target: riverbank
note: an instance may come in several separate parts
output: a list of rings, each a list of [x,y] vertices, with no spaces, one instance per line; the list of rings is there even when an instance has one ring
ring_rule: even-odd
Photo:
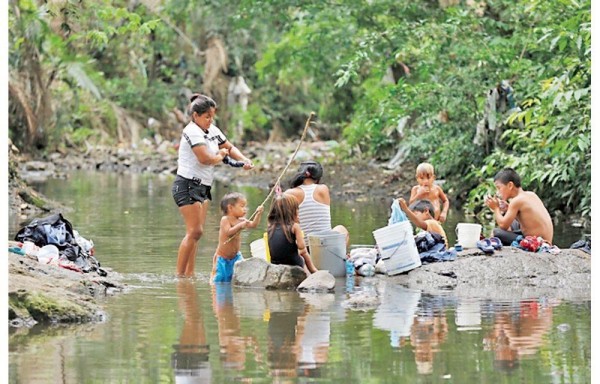
[[[84,273],[77,272],[52,265],[42,264],[36,260],[9,252],[7,256],[9,277],[8,288],[9,304],[8,313],[9,325],[13,327],[31,326],[37,323],[51,324],[62,323],[81,323],[102,321],[107,318],[102,309],[102,301],[107,297],[123,291],[125,287],[119,274],[106,268],[108,275],[103,277],[94,272]]]

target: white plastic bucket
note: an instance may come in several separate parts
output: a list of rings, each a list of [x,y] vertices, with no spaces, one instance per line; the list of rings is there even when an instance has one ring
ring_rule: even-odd
[[[250,248],[252,257],[262,258],[268,262],[270,262],[270,253],[268,247],[268,240],[267,233],[264,233],[263,237],[254,241],[250,243]]]
[[[344,234],[332,230],[314,233],[308,236],[310,253],[313,263],[318,270],[326,270],[335,277],[342,277],[346,275],[346,268],[345,264],[346,258],[346,238]]]
[[[404,221],[372,231],[385,266],[387,275],[395,275],[421,266],[421,261],[414,239],[412,226],[409,221]]]
[[[475,248],[477,242],[480,238],[482,227],[480,224],[466,223],[458,223],[455,229],[455,232],[457,236],[457,242],[464,248]]]

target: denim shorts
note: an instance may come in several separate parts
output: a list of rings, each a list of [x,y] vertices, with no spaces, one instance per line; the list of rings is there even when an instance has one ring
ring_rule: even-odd
[[[194,204],[196,202],[202,203],[206,200],[212,200],[211,192],[210,194],[211,187],[202,184],[198,181],[185,178],[181,176],[177,175],[172,187],[172,195],[178,207]]]

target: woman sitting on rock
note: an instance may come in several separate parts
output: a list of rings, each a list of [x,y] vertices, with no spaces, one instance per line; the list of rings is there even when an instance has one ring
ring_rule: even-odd
[[[293,176],[290,182],[290,188],[284,193],[295,197],[299,204],[299,224],[307,241],[309,235],[314,233],[333,230],[344,235],[346,239],[346,247],[348,247],[349,241],[349,234],[347,229],[342,225],[338,225],[332,229],[330,210],[330,195],[328,186],[320,183],[323,173],[323,167],[317,161],[307,161],[301,163],[297,174]]]

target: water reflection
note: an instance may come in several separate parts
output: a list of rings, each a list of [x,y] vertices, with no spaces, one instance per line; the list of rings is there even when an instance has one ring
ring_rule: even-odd
[[[252,337],[241,336],[240,318],[236,313],[231,283],[217,283],[212,286],[213,309],[218,325],[218,335],[220,350],[220,361],[224,369],[228,370],[243,371],[245,367],[246,359],[246,354],[248,347],[253,346],[257,347],[256,339]],[[259,353],[254,353],[258,360]],[[255,352],[260,350],[256,347]]]
[[[374,319],[374,326],[380,329],[390,331],[390,345],[395,348],[400,347],[401,339],[410,336],[413,321],[421,296],[421,291],[408,289],[402,286],[389,283],[382,281],[379,285],[378,289],[381,299],[381,303],[375,312]]]
[[[510,372],[517,368],[521,359],[533,357],[544,344],[544,337],[551,330],[553,318],[553,304],[545,300],[521,300],[518,305],[495,310],[493,328],[483,339],[485,350],[494,352],[494,366],[498,371]]]
[[[176,382],[195,383],[202,383],[209,382],[212,375],[211,368],[209,362],[209,346],[206,339],[203,314],[200,310],[201,304],[199,301],[195,282],[190,279],[180,279],[176,284],[179,308],[184,318],[184,322],[179,341],[179,344],[172,345],[174,350],[171,356],[171,360]]]
[[[460,298],[456,307],[455,323],[458,331],[464,331],[481,330],[481,299],[474,297],[470,298]]]

